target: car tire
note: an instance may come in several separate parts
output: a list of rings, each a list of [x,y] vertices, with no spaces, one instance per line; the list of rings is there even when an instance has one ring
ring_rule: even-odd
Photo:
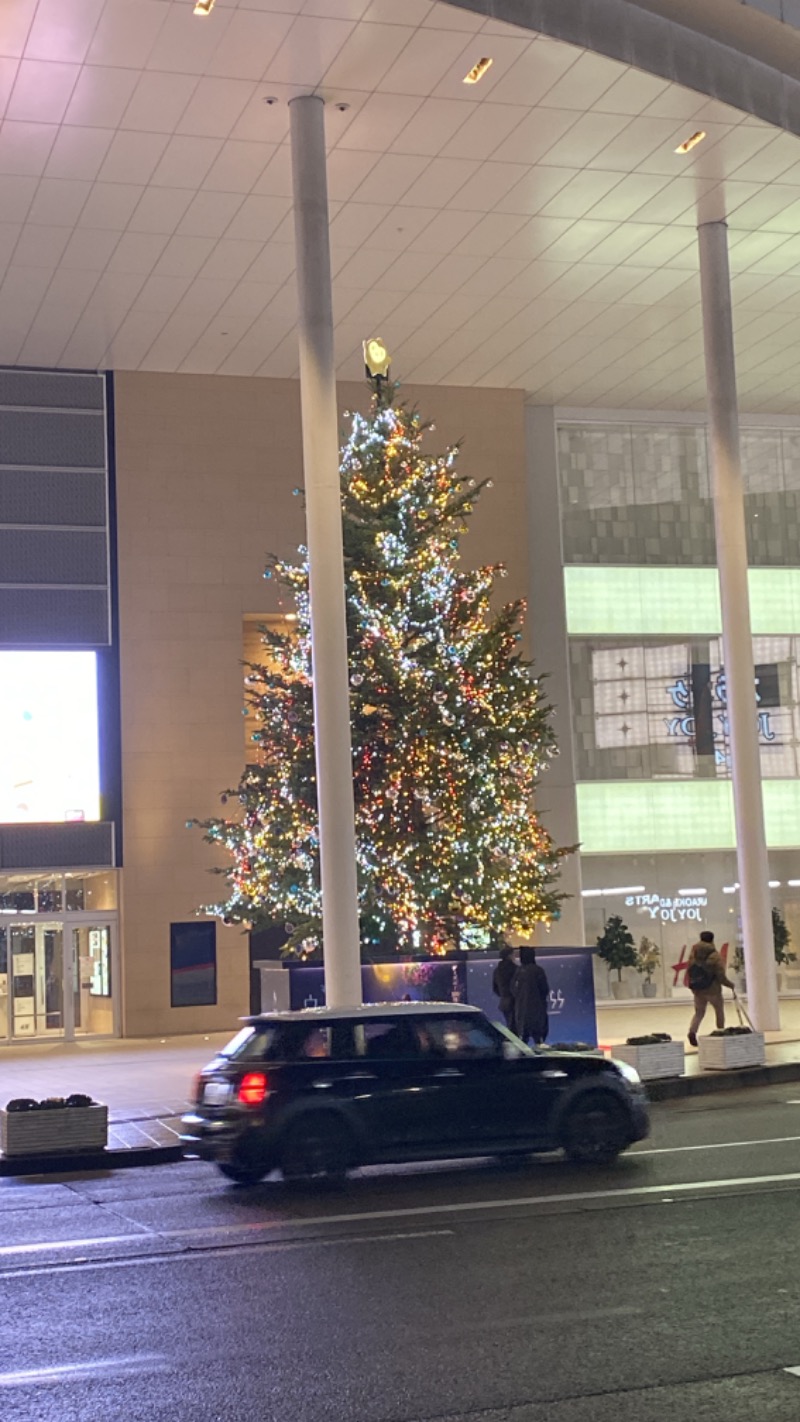
[[[332,1112],[314,1111],[298,1119],[287,1128],[279,1147],[279,1163],[285,1180],[294,1182],[319,1181],[334,1183],[344,1181],[348,1171],[355,1163],[355,1145],[352,1133],[347,1125]]]
[[[567,1159],[576,1164],[585,1165],[607,1165],[615,1161],[628,1142],[625,1113],[619,1102],[609,1093],[596,1091],[587,1093],[569,1109],[562,1123],[561,1132],[561,1144]]]
[[[271,1166],[259,1149],[257,1141],[248,1136],[239,1143],[231,1161],[217,1161],[218,1169],[226,1179],[237,1185],[252,1186],[261,1182],[270,1171]]]

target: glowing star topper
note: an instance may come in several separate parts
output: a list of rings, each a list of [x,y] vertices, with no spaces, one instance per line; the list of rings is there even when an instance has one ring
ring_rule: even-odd
[[[382,339],[377,337],[367,339],[363,343],[363,352],[367,374],[372,378],[384,379],[388,377],[391,362],[391,358]]]

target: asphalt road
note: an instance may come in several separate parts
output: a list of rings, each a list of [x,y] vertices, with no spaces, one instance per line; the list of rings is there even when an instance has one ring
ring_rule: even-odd
[[[486,1163],[363,1172],[340,1191],[297,1191],[274,1181],[250,1190],[232,1190],[211,1167],[196,1163],[129,1172],[0,1182],[0,1418],[8,1422],[344,1422],[754,1422],[797,1422],[800,1410],[800,1093],[790,1087],[656,1107],[654,1136],[608,1171],[579,1171],[553,1159],[506,1168]]]

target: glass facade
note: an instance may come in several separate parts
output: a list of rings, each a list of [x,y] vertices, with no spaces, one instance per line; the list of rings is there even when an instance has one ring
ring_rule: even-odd
[[[83,1036],[110,1036],[116,1032],[117,981],[117,877],[112,871],[85,872],[0,876],[0,1045],[39,1039],[73,1040]]]
[[[595,964],[600,997],[685,997],[685,956],[702,929],[713,929],[733,972],[739,969],[740,930],[725,677],[705,430],[700,423],[595,422],[560,424],[558,450],[574,752],[586,940],[594,943],[609,915],[619,915],[650,956],[648,974],[627,969],[618,987],[599,963]],[[745,429],[742,438],[750,573],[757,722],[770,860],[772,904],[785,923],[799,963],[781,967],[781,989],[800,992],[800,541],[800,429]]]

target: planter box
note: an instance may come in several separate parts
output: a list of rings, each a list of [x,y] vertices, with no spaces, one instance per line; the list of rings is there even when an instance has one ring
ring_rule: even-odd
[[[32,1157],[40,1155],[67,1154],[106,1149],[108,1133],[108,1108],[102,1104],[89,1107],[70,1107],[9,1113],[4,1109],[0,1111],[0,1153],[7,1157]]]
[[[700,1036],[698,1040],[700,1070],[728,1070],[765,1064],[765,1039],[762,1033],[754,1032],[748,1034],[725,1037],[716,1037],[709,1035]]]
[[[684,1071],[684,1049],[682,1041],[669,1042],[639,1046],[626,1045],[612,1048],[612,1056],[634,1067],[643,1080],[681,1076]]]

